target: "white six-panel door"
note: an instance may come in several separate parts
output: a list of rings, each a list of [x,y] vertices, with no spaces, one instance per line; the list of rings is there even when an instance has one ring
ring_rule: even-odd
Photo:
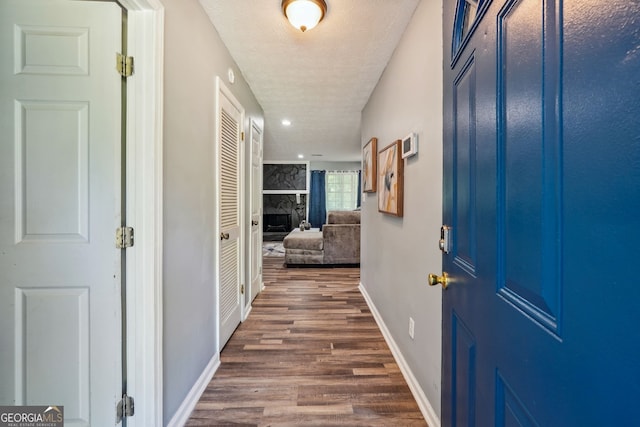
[[[240,104],[218,78],[217,109],[217,134],[216,138],[218,161],[218,213],[219,235],[220,239],[218,265],[219,303],[219,322],[220,328],[219,343],[220,349],[224,346],[241,321],[242,312],[240,287],[243,268],[243,235],[241,226],[243,217],[242,212],[242,164],[243,152],[241,144],[241,130],[244,112]]]
[[[121,10],[115,3],[51,1],[42,2],[3,0],[0,4],[0,226],[0,405],[64,405],[65,425],[115,425],[115,404],[121,389],[121,294],[120,251],[114,246],[114,234],[121,217],[120,161],[121,121],[120,77],[115,70],[115,55],[121,45]]]
[[[261,290],[262,284],[262,156],[262,128],[256,123],[252,121],[250,133],[251,153],[251,229],[250,252],[250,298],[246,305],[249,305]]]

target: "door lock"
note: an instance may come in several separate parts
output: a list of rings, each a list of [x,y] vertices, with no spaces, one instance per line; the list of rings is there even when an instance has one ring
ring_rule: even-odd
[[[443,290],[446,290],[449,285],[449,277],[448,273],[444,272],[443,271],[442,276],[439,276],[435,274],[429,274],[428,278],[428,282],[430,286],[435,286],[439,284],[442,285]]]
[[[220,233],[220,240],[228,240],[230,236],[229,233]]]

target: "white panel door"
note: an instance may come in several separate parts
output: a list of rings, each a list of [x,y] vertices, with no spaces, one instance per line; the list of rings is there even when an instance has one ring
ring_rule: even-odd
[[[218,94],[217,129],[218,177],[219,211],[218,218],[220,237],[218,270],[219,278],[219,304],[220,348],[224,346],[240,322],[242,314],[241,301],[241,273],[243,269],[242,261],[243,247],[241,202],[242,198],[242,159],[241,138],[241,126],[243,119],[243,111],[239,104],[225,86],[218,80],[219,89]]]
[[[250,254],[251,258],[250,263],[250,302],[261,292],[262,285],[262,180],[262,128],[258,126],[255,122],[252,122],[250,139],[251,147],[251,241]]]
[[[120,78],[115,69],[115,54],[121,47],[121,10],[116,4],[101,2],[1,0],[0,5],[0,204],[0,405],[63,405],[66,426],[115,425],[115,403],[121,391],[121,340],[120,251],[114,247],[114,232],[120,221],[120,169],[121,113]]]

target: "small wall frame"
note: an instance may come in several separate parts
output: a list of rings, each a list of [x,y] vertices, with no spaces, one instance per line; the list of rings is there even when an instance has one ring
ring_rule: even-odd
[[[362,175],[362,192],[368,192],[375,193],[377,185],[377,138],[373,137],[363,146]]]
[[[378,170],[377,174],[378,178],[378,211],[400,217],[403,217],[403,206],[404,162],[401,155],[402,140],[397,140],[378,152]]]

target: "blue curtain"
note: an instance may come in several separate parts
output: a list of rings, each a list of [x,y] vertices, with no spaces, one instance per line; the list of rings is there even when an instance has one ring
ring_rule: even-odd
[[[326,216],[326,203],[325,180],[326,171],[314,170],[311,173],[310,193],[309,210],[309,221],[314,228],[322,228],[322,226],[325,222]]]
[[[359,208],[361,207],[361,195],[362,191],[361,187],[362,183],[361,178],[362,180],[362,171],[360,170],[358,171],[357,186],[357,202],[356,207]]]

